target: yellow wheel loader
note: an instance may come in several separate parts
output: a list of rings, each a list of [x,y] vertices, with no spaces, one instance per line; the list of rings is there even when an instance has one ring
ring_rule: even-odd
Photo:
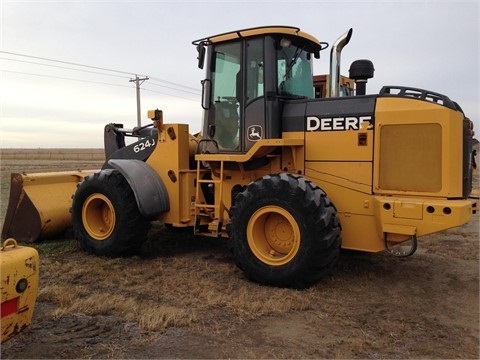
[[[469,221],[477,206],[477,200],[472,196],[471,168],[472,124],[458,104],[446,96],[432,91],[404,86],[384,86],[378,94],[365,95],[365,83],[373,77],[374,67],[370,60],[357,60],[351,64],[348,77],[339,76],[341,52],[352,36],[352,28],[334,42],[330,55],[330,75],[313,77],[312,62],[329,45],[295,27],[268,26],[240,30],[203,38],[193,42],[198,52],[198,66],[207,70],[202,85],[203,131],[191,136],[188,125],[165,123],[161,109],[148,111],[152,124],[128,130],[121,124],[108,124],[105,128],[105,163],[102,169],[91,174],[77,174],[69,180],[79,188],[64,194],[69,208],[75,236],[85,250],[94,254],[111,256],[135,253],[146,238],[150,221],[157,220],[172,228],[190,228],[193,234],[227,239],[236,263],[248,278],[263,284],[302,288],[314,283],[334,270],[341,248],[372,252],[389,251],[395,255],[406,256],[415,253],[418,237],[461,225]],[[8,231],[17,218],[15,211],[27,196],[19,196],[11,202],[2,236],[19,236]],[[125,146],[125,136],[137,136],[138,142]],[[39,215],[40,223],[54,221]],[[37,201],[38,213],[43,204]]]

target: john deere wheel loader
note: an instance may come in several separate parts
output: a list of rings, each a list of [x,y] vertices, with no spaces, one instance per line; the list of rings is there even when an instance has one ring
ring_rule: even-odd
[[[270,26],[239,30],[193,41],[198,51],[198,66],[207,70],[202,85],[203,130],[201,135],[190,135],[188,124],[166,124],[161,110],[149,111],[152,124],[130,130],[124,129],[122,124],[108,124],[105,128],[105,163],[102,169],[91,174],[70,174],[69,183],[80,184],[74,192],[73,201],[67,200],[75,235],[85,250],[98,255],[123,255],[138,251],[146,237],[151,220],[158,220],[172,228],[191,228],[194,234],[228,239],[236,263],[251,280],[277,286],[306,287],[333,271],[341,248],[372,252],[389,251],[397,255],[411,255],[416,249],[418,237],[461,225],[469,221],[478,204],[471,196],[471,155],[472,125],[457,103],[436,92],[404,86],[384,86],[377,95],[365,95],[365,82],[374,75],[373,63],[365,59],[352,62],[348,79],[339,74],[341,50],[351,39],[351,28],[332,45],[329,76],[313,82],[312,61],[329,45],[295,27]],[[21,237],[8,231],[16,219],[15,209],[21,208],[21,201],[11,200],[9,223],[5,223],[3,236]],[[125,146],[125,136],[138,136],[138,142]],[[409,244],[404,252],[397,252],[396,247],[405,242]]]

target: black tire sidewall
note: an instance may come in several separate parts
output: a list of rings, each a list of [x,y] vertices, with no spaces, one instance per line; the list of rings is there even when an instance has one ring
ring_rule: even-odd
[[[236,263],[245,273],[248,277],[257,282],[280,286],[297,287],[305,287],[332,271],[333,265],[338,259],[340,243],[340,234],[338,221],[333,205],[328,207],[330,201],[326,201],[325,193],[305,179],[297,176],[285,175],[263,177],[247,187],[247,189],[238,196],[235,204],[232,208],[231,247]],[[298,251],[288,263],[277,266],[270,265],[257,258],[249,246],[246,231],[250,219],[255,212],[265,206],[277,206],[287,211],[295,220],[299,228],[300,236],[300,242]]]
[[[72,209],[72,219],[74,234],[84,250],[99,255],[115,256],[122,255],[127,255],[140,247],[148,230],[148,225],[146,220],[141,215],[138,209],[133,192],[123,176],[119,172],[110,170],[103,170],[86,178],[80,185],[75,194]],[[86,200],[93,194],[101,194],[108,198],[114,207],[115,213],[115,225],[112,233],[105,240],[97,240],[91,237],[85,228],[82,218],[82,209]]]

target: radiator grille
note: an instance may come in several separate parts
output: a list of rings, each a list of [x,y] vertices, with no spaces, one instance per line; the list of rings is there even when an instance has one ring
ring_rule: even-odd
[[[440,192],[442,185],[442,127],[438,124],[406,124],[401,125],[386,125],[381,127],[379,178],[379,187],[383,190],[393,190],[427,192]]]

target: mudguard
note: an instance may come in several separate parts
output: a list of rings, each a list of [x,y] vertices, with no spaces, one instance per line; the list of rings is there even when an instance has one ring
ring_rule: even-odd
[[[153,217],[170,209],[169,204],[169,199],[167,190],[163,182],[157,173],[147,164],[140,160],[131,159],[127,160],[123,159],[111,159],[107,161],[109,165],[120,172],[125,178],[131,187],[134,193],[140,213],[145,217]]]

